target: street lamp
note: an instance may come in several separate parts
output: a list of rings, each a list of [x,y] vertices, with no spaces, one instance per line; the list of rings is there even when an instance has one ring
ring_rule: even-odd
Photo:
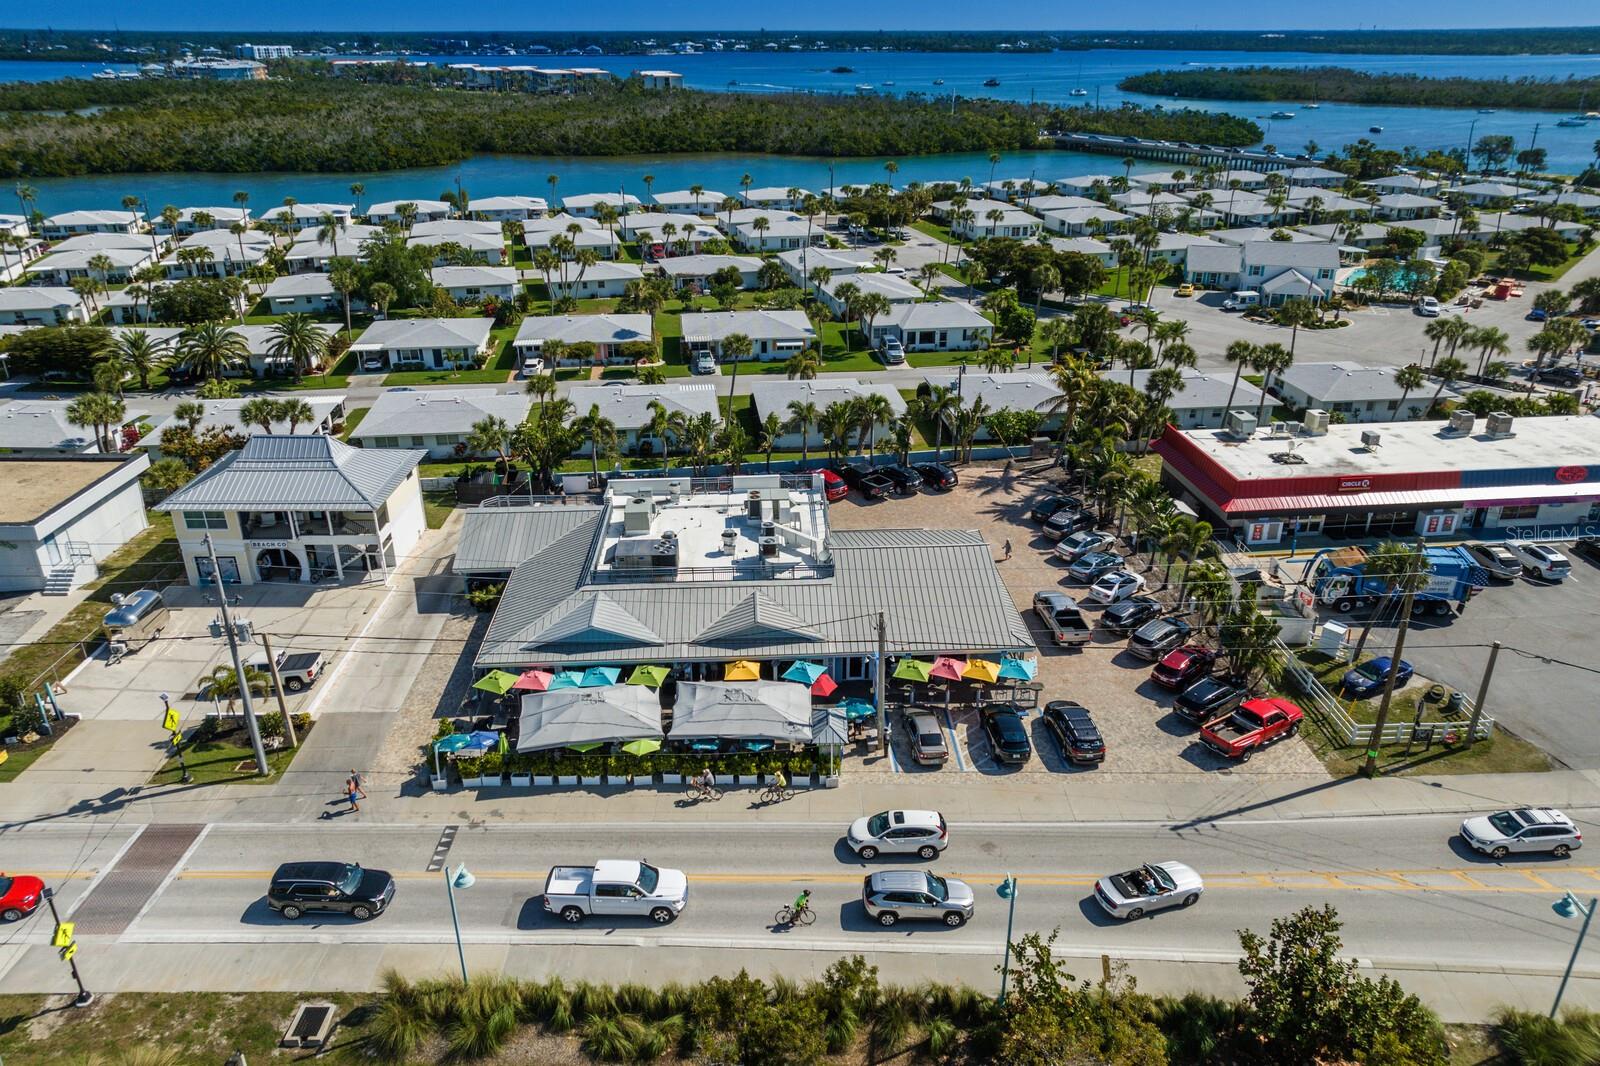
[[[1549,1015],[1552,1019],[1556,1017],[1564,993],[1598,904],[1600,904],[1600,898],[1591,898],[1586,906],[1571,893],[1567,892],[1562,899],[1555,902],[1552,907],[1555,913],[1564,918],[1571,918],[1576,914],[1583,915],[1583,922],[1571,956],[1565,970]]]
[[[444,873],[452,920],[463,984],[467,983],[468,979],[457,909],[454,897],[454,890],[470,888],[475,883],[475,879],[462,863],[458,865],[454,873],[446,869]]]
[[[1006,998],[1009,969],[1010,949],[1012,938],[1015,904],[1018,884],[1016,878],[1008,873],[1006,877],[996,889],[998,897],[1009,901],[1005,950],[1002,968],[1002,982],[998,1002],[999,1006],[1004,1007]]]

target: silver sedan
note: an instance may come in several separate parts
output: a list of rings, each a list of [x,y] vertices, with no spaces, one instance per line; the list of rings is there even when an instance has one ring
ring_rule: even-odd
[[[1121,873],[1101,878],[1096,882],[1094,893],[1096,899],[1111,917],[1128,920],[1137,919],[1153,911],[1175,907],[1188,907],[1197,902],[1203,891],[1202,878],[1190,867],[1181,863],[1169,861],[1149,864]]]

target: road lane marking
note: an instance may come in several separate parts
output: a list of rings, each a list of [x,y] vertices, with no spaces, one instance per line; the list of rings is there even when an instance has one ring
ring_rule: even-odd
[[[459,825],[448,825],[443,828],[433,854],[426,869],[430,873],[436,873],[443,869],[449,853],[459,829]]]

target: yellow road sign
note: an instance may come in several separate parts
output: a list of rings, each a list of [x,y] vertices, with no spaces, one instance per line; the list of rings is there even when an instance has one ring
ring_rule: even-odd
[[[60,949],[60,957],[62,961],[69,961],[74,957],[79,945],[74,942]]]
[[[175,733],[179,731],[181,722],[179,713],[176,708],[168,707],[165,711],[163,719],[163,728],[170,733]]]
[[[64,948],[73,943],[73,935],[75,928],[75,923],[69,922],[61,922],[56,925],[53,936],[52,947]]]

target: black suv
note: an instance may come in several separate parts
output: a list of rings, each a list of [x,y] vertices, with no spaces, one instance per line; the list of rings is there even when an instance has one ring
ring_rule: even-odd
[[[1577,539],[1573,544],[1572,553],[1596,563],[1600,563],[1600,537],[1586,536]]]
[[[916,465],[916,469],[923,479],[924,484],[931,488],[944,490],[952,488],[957,484],[959,479],[955,470],[947,464],[940,462],[930,462]]]
[[[1082,501],[1075,497],[1062,495],[1053,495],[1044,498],[1031,509],[1030,516],[1034,522],[1043,523],[1058,512],[1069,509],[1076,511],[1082,509]]]
[[[1534,381],[1545,384],[1569,387],[1575,387],[1583,383],[1583,373],[1578,367],[1570,365],[1559,365],[1540,368],[1532,372],[1530,376]]]
[[[982,712],[982,725],[998,762],[1017,765],[1025,764],[1031,756],[1032,751],[1027,729],[1017,708],[1007,706],[987,709]]]
[[[1086,708],[1073,701],[1062,700],[1048,702],[1043,713],[1044,724],[1056,738],[1062,754],[1069,762],[1080,765],[1100,763],[1105,759],[1106,747],[1103,739]]]
[[[1044,522],[1041,534],[1048,539],[1059,541],[1065,537],[1078,532],[1093,529],[1097,523],[1096,516],[1085,511],[1073,509],[1062,509],[1053,514]]]
[[[364,869],[357,864],[326,861],[284,863],[274,873],[267,895],[267,906],[291,921],[308,912],[319,911],[348,914],[359,920],[367,920],[384,911],[393,898],[395,887],[394,878],[386,871]]]
[[[923,479],[920,473],[914,468],[900,463],[875,469],[880,474],[891,482],[901,494],[914,494],[923,484]]]
[[[888,497],[894,489],[894,483],[877,470],[849,464],[841,464],[835,470],[849,487],[872,499],[883,499]]]
[[[1182,717],[1198,725],[1231,713],[1239,707],[1246,694],[1243,689],[1221,679],[1207,677],[1196,681],[1183,690],[1174,703],[1174,711]]]
[[[1150,621],[1160,617],[1163,608],[1160,602],[1148,596],[1135,596],[1108,607],[1100,616],[1100,625],[1108,631],[1118,635],[1125,635],[1137,629]]]

